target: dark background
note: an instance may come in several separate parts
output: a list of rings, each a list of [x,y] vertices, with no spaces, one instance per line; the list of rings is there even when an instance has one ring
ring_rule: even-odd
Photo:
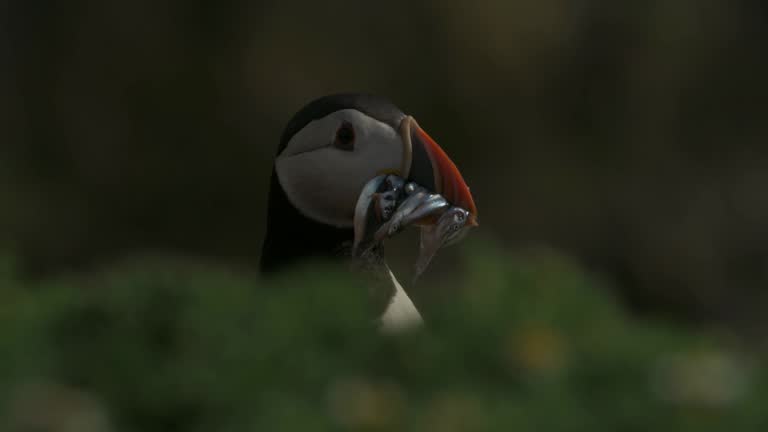
[[[26,276],[35,277],[92,268],[125,256],[150,253],[188,255],[255,268],[260,250],[271,161],[282,128],[293,113],[314,97],[338,91],[365,91],[387,96],[418,121],[456,161],[476,196],[482,228],[473,235],[494,240],[512,251],[541,245],[565,251],[611,280],[635,308],[676,317],[756,322],[764,309],[768,282],[768,106],[767,5],[759,0],[659,0],[634,3],[603,0],[531,0],[470,3],[391,0],[386,2],[92,1],[81,2],[17,1],[0,4],[0,249],[16,257]],[[450,270],[450,251],[433,265],[432,274]]]

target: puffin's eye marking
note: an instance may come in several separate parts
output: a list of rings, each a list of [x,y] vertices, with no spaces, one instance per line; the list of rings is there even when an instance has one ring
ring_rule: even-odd
[[[344,121],[341,125],[337,131],[334,143],[335,147],[345,151],[353,151],[354,149],[355,132],[353,127],[351,123]]]

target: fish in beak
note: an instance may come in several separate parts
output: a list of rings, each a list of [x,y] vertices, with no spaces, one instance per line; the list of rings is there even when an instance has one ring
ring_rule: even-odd
[[[396,173],[383,173],[366,184],[357,203],[354,222],[355,236],[353,251],[355,255],[362,255],[373,246],[395,235],[407,226],[418,226],[421,231],[420,249],[416,264],[414,281],[424,272],[439,248],[455,243],[465,236],[468,230],[477,226],[477,209],[468,187],[455,164],[437,144],[416,122],[412,117],[408,116],[402,120],[399,131],[404,145],[402,168]]]

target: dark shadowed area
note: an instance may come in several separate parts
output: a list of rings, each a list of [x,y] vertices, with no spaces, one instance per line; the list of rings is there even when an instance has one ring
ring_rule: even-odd
[[[488,241],[514,256],[545,250],[568,257],[590,273],[628,311],[696,327],[721,322],[752,335],[764,335],[768,287],[768,3],[756,0],[689,0],[630,2],[599,0],[494,0],[477,3],[391,0],[386,2],[182,1],[9,1],[0,3],[0,256],[8,256],[18,280],[32,284],[69,275],[88,275],[123,261],[158,256],[192,260],[251,274],[259,260],[272,158],[290,116],[314,97],[346,90],[383,94],[416,119],[458,164],[476,199],[480,224],[466,244]],[[463,244],[441,251],[413,296],[425,308],[463,291],[482,288],[453,282],[481,264],[468,264]],[[416,256],[416,237],[405,235],[388,247],[393,268],[407,274]],[[463,347],[455,355],[471,355],[473,348]],[[127,414],[155,415],[138,409]]]

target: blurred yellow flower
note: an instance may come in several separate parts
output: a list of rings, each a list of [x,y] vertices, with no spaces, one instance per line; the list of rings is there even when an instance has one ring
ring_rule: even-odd
[[[404,397],[398,384],[387,382],[377,382],[361,377],[344,377],[336,380],[329,386],[326,397],[329,412],[333,419],[342,426],[353,429],[389,429],[399,424],[403,415]]]
[[[559,334],[549,326],[543,325],[534,325],[521,329],[513,330],[508,337],[504,355],[511,366],[523,368],[530,371],[541,372],[556,372],[562,369],[566,363],[564,342]]]

